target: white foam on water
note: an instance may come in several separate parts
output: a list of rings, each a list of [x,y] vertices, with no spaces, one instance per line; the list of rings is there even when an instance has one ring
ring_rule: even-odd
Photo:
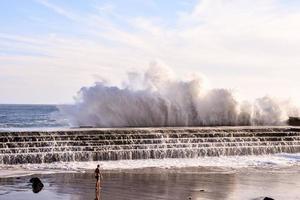
[[[264,169],[272,171],[271,170],[289,167],[300,167],[300,153],[292,154],[287,154],[283,154],[254,156],[237,156],[215,157],[207,157],[191,159],[165,159],[131,160],[107,161],[73,162],[62,162],[38,164],[33,164],[11,165],[12,166],[4,165],[0,165],[0,177],[26,176],[34,174],[64,173],[69,172],[85,172],[94,169],[97,164],[99,164],[103,170],[121,170],[132,169],[155,168],[169,169],[172,168],[201,167],[216,167],[225,169],[236,169],[236,170],[248,168]]]

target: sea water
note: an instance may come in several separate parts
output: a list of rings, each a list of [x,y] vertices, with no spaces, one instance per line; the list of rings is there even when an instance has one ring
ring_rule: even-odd
[[[25,130],[23,129],[38,128],[42,129],[45,128],[50,128],[67,127],[68,123],[66,119],[60,114],[57,105],[20,105],[4,104],[0,104],[0,129],[12,130],[15,129],[20,129]]]

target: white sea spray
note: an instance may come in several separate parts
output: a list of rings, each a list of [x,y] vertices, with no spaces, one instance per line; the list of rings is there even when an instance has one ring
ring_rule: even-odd
[[[125,80],[122,87],[108,85],[106,82],[97,82],[94,86],[81,88],[77,95],[75,104],[67,107],[60,107],[61,112],[68,117],[74,126],[113,127],[142,127],[185,126],[204,126],[227,125],[284,125],[289,116],[299,116],[299,109],[291,105],[289,101],[280,101],[274,98],[267,96],[261,98],[257,98],[254,102],[240,101],[235,97],[231,90],[222,88],[218,89],[205,89],[202,76],[194,76],[187,80],[177,79],[169,68],[153,63],[148,70],[143,73],[128,73],[128,80]]]

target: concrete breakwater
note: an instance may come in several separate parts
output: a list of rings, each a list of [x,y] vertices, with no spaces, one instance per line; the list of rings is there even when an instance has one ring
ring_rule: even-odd
[[[153,159],[176,158],[194,158],[206,156],[253,155],[281,153],[295,153],[300,152],[300,128],[292,127],[211,127],[199,128],[195,127],[185,128],[179,128],[130,128],[108,129],[73,129],[53,131],[40,131],[0,132],[0,164],[46,163],[56,162],[89,161],[117,160],[126,159]]]

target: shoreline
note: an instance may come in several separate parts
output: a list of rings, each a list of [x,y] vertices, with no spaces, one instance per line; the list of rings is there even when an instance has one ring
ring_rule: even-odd
[[[60,162],[36,164],[26,164],[10,165],[0,164],[0,179],[5,178],[23,176],[27,176],[37,174],[73,173],[80,173],[92,171],[97,164],[100,164],[102,170],[107,171],[132,171],[130,170],[143,171],[148,169],[161,170],[179,170],[189,168],[202,168],[220,171],[236,170],[234,171],[253,170],[258,169],[267,171],[274,170],[278,170],[288,168],[300,169],[300,153],[290,154],[282,153],[282,154],[250,156],[232,156],[210,157],[178,159],[159,159],[137,160],[128,160],[106,161],[97,161],[75,162]]]

